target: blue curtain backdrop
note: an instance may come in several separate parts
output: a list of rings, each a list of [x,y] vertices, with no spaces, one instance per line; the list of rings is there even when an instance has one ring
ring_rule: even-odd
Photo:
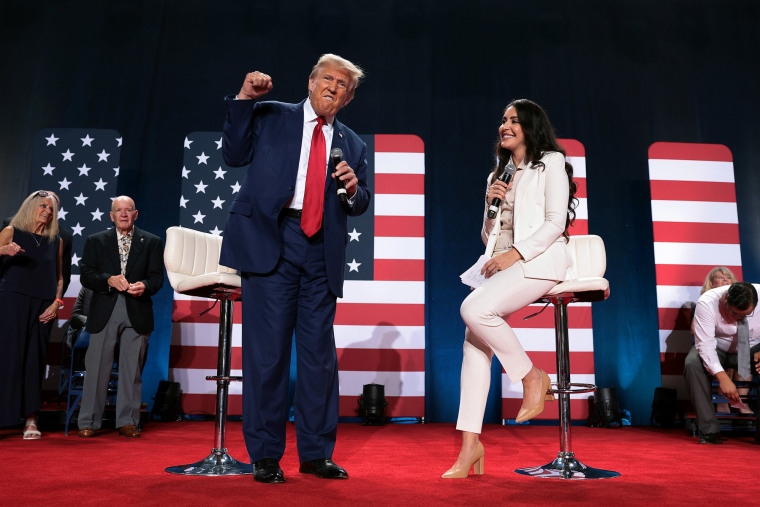
[[[456,276],[482,252],[479,236],[484,180],[492,163],[492,147],[503,108],[512,98],[529,97],[545,107],[561,137],[578,139],[586,147],[590,230],[606,239],[611,298],[593,307],[597,384],[616,388],[621,407],[631,410],[635,424],[647,424],[653,392],[660,383],[659,352],[647,155],[648,145],[658,141],[717,143],[728,145],[734,156],[745,279],[760,281],[758,262],[760,211],[754,203],[760,187],[759,156],[760,6],[746,1],[613,2],[598,0],[512,2],[496,1],[409,0],[334,4],[280,0],[84,1],[0,0],[0,207],[1,217],[12,214],[27,191],[34,135],[42,127],[114,128],[124,136],[118,192],[134,196],[140,210],[140,227],[159,234],[178,222],[183,139],[189,132],[221,130],[224,95],[237,92],[246,72],[257,69],[274,76],[273,100],[298,101],[305,96],[309,69],[322,52],[335,52],[364,66],[368,77],[340,118],[360,134],[416,134],[426,145],[427,317],[427,420],[456,420],[463,331],[458,306],[468,292]],[[146,385],[167,375],[172,295],[168,284],[156,298],[157,328],[152,338]],[[496,364],[487,421],[499,420],[500,383]]]

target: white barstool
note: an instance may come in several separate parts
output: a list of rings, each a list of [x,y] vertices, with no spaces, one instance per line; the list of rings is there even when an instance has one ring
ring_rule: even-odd
[[[167,229],[164,260],[170,284],[176,292],[193,296],[215,299],[221,302],[219,325],[217,376],[207,376],[206,380],[216,381],[217,387],[214,446],[210,455],[201,461],[192,464],[167,467],[166,471],[174,474],[208,476],[253,474],[251,464],[240,462],[231,457],[224,445],[229,383],[233,381],[243,381],[241,376],[230,376],[232,323],[233,302],[241,298],[241,278],[234,270],[218,264],[223,237],[179,227],[171,227]]]
[[[575,302],[593,302],[605,300],[609,295],[609,283],[603,276],[606,269],[606,254],[603,241],[598,235],[570,236],[568,246],[572,261],[572,266],[567,274],[567,280],[558,284],[537,302],[552,303],[554,307],[557,372],[557,381],[549,392],[559,395],[560,450],[556,459],[546,465],[516,469],[516,473],[535,477],[569,479],[599,479],[617,477],[621,473],[588,467],[576,459],[571,444],[570,394],[596,391],[596,386],[591,384],[570,383],[568,324],[567,304]]]

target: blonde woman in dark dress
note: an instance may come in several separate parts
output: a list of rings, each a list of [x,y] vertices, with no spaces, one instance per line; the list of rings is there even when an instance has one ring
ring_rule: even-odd
[[[39,439],[42,435],[37,427],[37,415],[41,406],[40,395],[48,341],[58,311],[62,306],[63,279],[61,261],[63,244],[58,234],[57,203],[49,191],[36,191],[26,198],[8,227],[0,231],[0,320],[4,329],[0,341],[0,426],[11,426],[24,421],[23,439]]]

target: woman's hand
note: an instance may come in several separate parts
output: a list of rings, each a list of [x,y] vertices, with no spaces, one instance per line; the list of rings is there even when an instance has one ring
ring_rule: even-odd
[[[495,256],[488,260],[484,265],[481,272],[486,278],[489,278],[498,272],[508,268],[522,258],[521,254],[515,249],[513,248],[505,252]]]
[[[491,203],[494,198],[498,198],[504,201],[506,197],[506,193],[512,185],[512,182],[508,185],[498,179],[492,184],[488,187],[487,202]]]
[[[19,245],[14,242],[10,242],[9,244],[0,247],[0,255],[14,256],[19,253],[23,253],[26,251],[19,246]]]
[[[51,321],[56,318],[58,309],[60,305],[56,300],[39,316],[39,321],[43,323],[47,323]]]

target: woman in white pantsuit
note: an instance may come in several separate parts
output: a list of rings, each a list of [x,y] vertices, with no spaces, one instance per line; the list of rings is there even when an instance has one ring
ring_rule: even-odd
[[[565,161],[565,151],[557,142],[554,130],[542,108],[528,99],[515,100],[507,106],[499,128],[499,139],[496,145],[497,165],[489,177],[482,236],[487,245],[486,254],[491,256],[482,269],[487,281],[467,297],[461,307],[461,315],[467,327],[463,349],[460,406],[457,425],[463,436],[461,451],[454,466],[444,474],[442,478],[465,478],[474,464],[476,473],[483,473],[484,448],[479,440],[490,382],[491,360],[495,353],[513,384],[521,380],[523,387],[523,404],[515,420],[523,422],[543,412],[544,400],[554,398],[546,392],[550,387],[549,375],[533,366],[514,332],[506,321],[512,313],[535,301],[565,277],[570,260],[566,247],[567,229],[574,218],[575,184],[572,179],[572,166]],[[517,169],[512,180],[508,185],[498,179],[511,161]],[[489,205],[495,197],[503,201],[494,218],[490,220],[487,215]]]

